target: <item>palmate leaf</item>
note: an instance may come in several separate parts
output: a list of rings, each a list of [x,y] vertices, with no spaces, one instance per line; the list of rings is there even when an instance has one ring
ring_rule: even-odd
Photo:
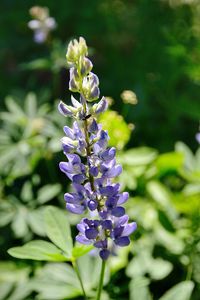
[[[61,210],[57,208],[52,206],[48,206],[45,211],[45,223],[46,231],[47,235],[52,242],[61,249],[62,249],[69,258],[72,257],[73,242],[72,242],[70,226],[68,222],[66,214]]]
[[[19,247],[14,247],[8,250],[8,252],[11,256],[22,259],[29,259],[43,261],[66,261],[67,259],[62,253],[62,251],[50,242],[40,240],[36,240],[28,243],[23,246]]]

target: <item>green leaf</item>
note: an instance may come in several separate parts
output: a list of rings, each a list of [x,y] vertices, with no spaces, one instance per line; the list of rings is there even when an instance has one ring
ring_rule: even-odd
[[[143,277],[138,277],[138,278],[131,280],[129,287],[130,291],[130,299],[133,300],[152,300],[152,298],[149,291],[148,286],[150,282],[147,278]]]
[[[47,261],[65,261],[68,259],[64,256],[63,256],[61,251],[54,245],[52,243],[40,240],[36,240],[28,243],[23,246],[19,247],[14,247],[8,250],[8,252],[11,256],[22,259],[42,260]]]
[[[27,221],[28,211],[25,206],[19,205],[18,204],[18,208],[13,219],[12,226],[11,224],[12,229],[14,232],[16,237],[21,238],[27,235],[28,233],[28,228]]]
[[[72,254],[74,258],[77,258],[84,255],[90,251],[94,248],[93,245],[85,245],[76,243],[72,251]]]
[[[184,281],[176,285],[166,292],[159,300],[190,300],[192,292],[194,287],[194,283],[191,281]]]
[[[101,260],[97,256],[95,257],[87,255],[86,255],[79,258],[77,263],[83,282],[84,287],[87,292],[92,290],[92,289],[97,287],[99,283],[99,276],[101,269]],[[109,271],[106,267],[104,279],[104,284],[108,283],[109,279]]]
[[[7,299],[6,296],[10,293],[13,288],[14,283],[12,282],[0,282],[0,300]]]
[[[70,226],[67,220],[67,218],[66,213],[56,207],[50,206],[46,208],[45,213],[45,223],[46,231],[47,235],[51,241],[65,252],[68,257],[72,257],[72,252],[73,244],[71,234]]]
[[[160,258],[156,258],[158,259],[153,259],[152,258],[151,265],[148,270],[150,275],[152,279],[156,280],[160,280],[164,278],[172,271],[173,265],[171,263]]]
[[[147,186],[147,190],[150,195],[161,207],[166,208],[170,206],[171,205],[170,200],[170,194],[169,192],[164,185],[163,186],[160,182],[152,180],[153,181],[148,182]]]
[[[37,114],[37,99],[35,94],[31,92],[29,92],[26,97],[25,100],[25,111],[27,115],[30,119],[33,119]]]
[[[32,211],[29,212],[27,221],[30,227],[33,232],[40,236],[45,236],[46,231],[45,233],[44,216],[44,208],[42,207],[36,210]]]
[[[163,173],[164,173],[169,170],[179,170],[183,165],[184,158],[182,153],[172,152],[168,153],[160,154],[156,161],[156,165],[160,172]]]
[[[46,185],[39,189],[38,194],[37,201],[41,204],[43,204],[57,196],[61,189],[61,188],[60,184],[49,184],[47,185]]]
[[[46,300],[47,299],[57,300],[58,299],[70,299],[78,296],[82,294],[81,288],[76,274],[72,267],[68,264],[60,263],[48,263],[37,273],[36,277],[33,282],[34,291],[35,289],[39,293],[38,298]]]
[[[157,156],[157,151],[153,149],[145,147],[139,147],[141,148],[131,149],[129,150],[120,155],[119,158],[120,161],[123,165],[134,166],[146,165],[152,163],[155,159]]]

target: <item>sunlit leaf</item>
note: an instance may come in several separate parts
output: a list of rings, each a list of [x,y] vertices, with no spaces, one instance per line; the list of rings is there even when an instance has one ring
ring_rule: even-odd
[[[68,257],[72,257],[72,251],[73,245],[71,235],[70,225],[69,225],[66,214],[65,212],[55,207],[51,206],[50,206],[46,208],[45,213],[45,223],[46,231],[47,235],[51,241],[65,252]]]
[[[47,185],[46,185],[39,189],[38,194],[37,201],[42,204],[43,204],[49,201],[55,197],[57,196],[61,189],[61,188],[60,184],[49,184]]]
[[[138,278],[131,280],[131,281],[129,285],[130,295],[130,299],[133,300],[152,300],[148,286],[150,282],[147,278],[143,277],[138,277]]]
[[[18,258],[25,259],[39,260],[50,261],[65,261],[67,260],[65,256],[63,256],[61,250],[59,249],[54,245],[52,243],[40,240],[34,240],[20,247],[14,247],[9,249],[8,252],[11,256]]]
[[[191,299],[191,295],[194,287],[194,283],[191,281],[184,281],[176,285],[166,292],[159,300],[189,300]]]

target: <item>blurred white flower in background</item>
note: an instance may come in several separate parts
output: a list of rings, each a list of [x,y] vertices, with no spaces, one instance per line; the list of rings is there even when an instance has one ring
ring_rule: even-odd
[[[30,14],[34,19],[28,22],[28,27],[34,31],[34,39],[36,43],[43,43],[47,41],[50,31],[54,30],[55,29],[57,25],[55,20],[54,18],[49,16],[49,9],[46,7],[34,6],[29,10]]]

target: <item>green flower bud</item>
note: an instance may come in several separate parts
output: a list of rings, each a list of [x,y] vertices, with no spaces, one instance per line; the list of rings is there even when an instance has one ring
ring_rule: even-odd
[[[75,39],[69,43],[66,55],[66,60],[67,58],[68,63],[75,64],[77,64],[80,57],[83,56],[87,55],[87,46],[85,41],[81,36],[78,41]]]
[[[81,57],[79,63],[80,68],[80,72],[82,76],[87,76],[90,72],[92,70],[93,66],[92,62],[86,57]]]
[[[70,67],[70,74],[69,89],[70,90],[74,92],[78,92],[80,87],[79,78],[78,73],[76,68],[72,67],[71,69]]]

